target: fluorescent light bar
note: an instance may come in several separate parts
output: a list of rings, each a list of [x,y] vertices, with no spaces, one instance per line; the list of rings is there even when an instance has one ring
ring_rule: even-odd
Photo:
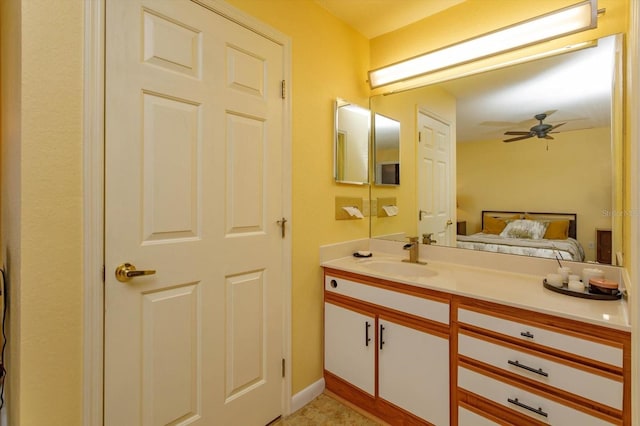
[[[597,27],[597,17],[596,0],[586,0],[582,2],[478,37],[375,70],[369,71],[369,80],[371,88],[375,88],[475,60],[529,45],[585,30]]]

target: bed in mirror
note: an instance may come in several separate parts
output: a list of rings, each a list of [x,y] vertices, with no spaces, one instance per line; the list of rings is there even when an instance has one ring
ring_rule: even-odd
[[[393,218],[371,218],[371,237],[403,240],[407,236],[431,234],[437,244],[469,249],[509,252],[494,241],[504,229],[495,234],[487,232],[486,222],[498,218],[506,226],[512,221],[529,221],[547,224],[566,220],[570,227],[554,239],[535,234],[536,238],[526,233],[510,242],[517,254],[591,262],[602,261],[597,254],[606,249],[614,253],[621,251],[623,230],[621,218],[617,214],[623,198],[621,161],[622,154],[620,78],[619,59],[621,38],[614,35],[596,41],[591,47],[401,92],[374,96],[369,100],[372,113],[395,117],[401,124],[401,145],[414,148],[401,152],[403,186],[397,188],[371,187],[371,199],[392,196],[396,197],[401,214]],[[610,239],[600,240],[598,234],[607,231]],[[438,157],[440,150],[449,149],[448,154]],[[561,249],[565,244],[574,245],[572,249]],[[473,241],[484,236],[489,241]],[[527,244],[539,247],[524,249]],[[610,262],[617,264],[615,254]]]

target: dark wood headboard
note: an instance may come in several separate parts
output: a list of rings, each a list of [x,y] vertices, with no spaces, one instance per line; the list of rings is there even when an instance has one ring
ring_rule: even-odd
[[[498,218],[505,217],[511,217],[519,213],[523,219],[525,214],[539,220],[569,220],[569,225],[568,236],[577,240],[577,214],[573,213],[553,213],[533,212],[511,211],[503,211],[483,210],[481,219],[482,227],[481,229],[484,229],[484,221],[485,215]]]

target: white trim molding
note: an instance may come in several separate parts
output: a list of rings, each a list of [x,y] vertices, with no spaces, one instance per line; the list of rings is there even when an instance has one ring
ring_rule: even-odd
[[[632,352],[640,349],[640,263],[638,259],[640,252],[640,63],[640,1],[633,0],[629,4],[629,28],[627,36],[627,50],[626,54],[627,62],[627,87],[628,110],[626,116],[628,120],[628,131],[630,152],[625,154],[630,160],[630,168],[629,172],[630,180],[628,189],[630,200],[630,206],[626,206],[631,214],[630,229],[626,231],[630,237],[629,248],[631,252],[626,254],[625,259],[632,286],[629,292],[629,303],[631,314],[632,336]],[[637,354],[632,357],[632,380],[631,399],[632,425],[640,426],[640,372],[640,358]]]
[[[291,409],[290,414],[295,412],[306,405],[314,399],[323,393],[325,388],[325,382],[323,377],[321,379],[313,383],[301,391],[295,394],[291,399]]]
[[[103,157],[104,141],[104,39],[105,31],[104,20],[105,0],[84,1],[84,44],[83,121],[83,252],[84,259],[83,270],[84,295],[83,306],[83,426],[98,426],[103,424],[103,311],[104,307],[103,288],[103,257],[104,237],[103,215],[104,161]]]

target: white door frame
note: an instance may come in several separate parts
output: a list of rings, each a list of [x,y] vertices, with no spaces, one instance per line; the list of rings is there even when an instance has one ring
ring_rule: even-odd
[[[87,426],[98,426],[103,424],[103,393],[104,281],[104,155],[105,133],[104,129],[105,35],[105,5],[107,0],[84,1],[84,27],[83,126],[83,287],[84,292],[83,305],[83,424]],[[284,65],[284,79],[291,88],[291,43],[290,38],[256,19],[232,7],[221,0],[191,0],[204,7],[281,45],[283,49]],[[286,360],[283,394],[283,415],[289,414],[291,403],[291,232],[287,232],[284,243],[283,264],[283,353]],[[291,121],[291,95],[289,91],[284,99],[283,122],[283,212],[292,230]]]

